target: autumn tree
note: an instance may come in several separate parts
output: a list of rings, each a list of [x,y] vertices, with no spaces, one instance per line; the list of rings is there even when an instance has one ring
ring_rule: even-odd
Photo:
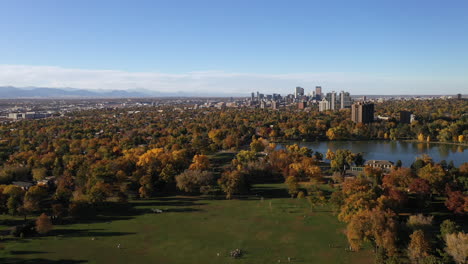
[[[286,179],[285,183],[288,189],[288,192],[293,198],[298,194],[299,190],[299,182],[296,176],[290,176]]]
[[[382,169],[376,167],[366,166],[365,165],[364,172],[365,176],[371,180],[374,184],[376,186],[381,184],[382,182],[383,173]]]
[[[197,170],[202,171],[207,170],[210,168],[210,164],[209,159],[206,155],[200,155],[198,154],[193,157],[193,159],[192,163],[189,167],[190,170]]]
[[[344,204],[344,201],[345,197],[342,191],[338,190],[332,193],[330,197],[329,202],[332,207],[334,212],[338,212],[343,204]]]
[[[348,179],[343,183],[342,190],[343,196],[345,197],[338,216],[338,220],[345,222],[349,222],[355,214],[365,210],[370,210],[377,206],[377,195],[375,191],[372,187],[372,183],[366,179],[356,178],[354,179]]]
[[[345,127],[340,125],[340,126],[333,127],[328,129],[326,133],[326,135],[329,139],[330,140],[341,140],[346,138],[349,137],[349,132]]]
[[[43,180],[47,175],[47,169],[43,167],[39,168],[36,168],[32,169],[32,175],[34,180],[37,181]]]
[[[260,152],[264,150],[267,144],[267,143],[264,139],[260,138],[261,139],[253,139],[250,145],[250,149],[255,152]]]
[[[381,248],[386,251],[387,255],[391,256],[395,254],[397,249],[396,245],[397,235],[397,229],[396,214],[390,210],[384,210],[377,208],[361,211],[353,216],[347,226],[346,233],[351,248],[356,251],[360,249],[364,241],[368,241],[375,245],[375,247]]]
[[[172,164],[167,164],[162,170],[160,174],[160,179],[167,183],[171,183],[175,181],[175,176],[177,175],[177,171],[176,170]]]
[[[28,190],[25,195],[24,200],[24,207],[25,207],[27,211],[32,212],[41,210],[41,203],[47,198],[48,194],[47,190],[45,188],[38,186],[33,186],[28,189]]]
[[[334,159],[335,155],[336,154],[332,151],[330,150],[332,149],[328,149],[326,153],[326,159],[330,160],[330,161]]]
[[[436,193],[440,193],[443,189],[445,187],[445,183],[447,179],[446,176],[445,172],[441,166],[439,165],[433,165],[430,163],[423,167],[424,168],[419,169],[417,173],[419,177],[428,181],[431,186],[432,192]]]
[[[252,151],[243,150],[239,151],[235,158],[232,162],[234,166],[236,166],[249,163],[249,162],[256,161],[257,159],[256,153],[253,151]]]
[[[152,196],[155,191],[155,187],[151,175],[145,175],[141,177],[139,181],[140,185],[140,187],[138,191],[141,198],[148,198]]]
[[[13,215],[17,213],[19,208],[21,207],[23,198],[24,196],[24,192],[20,187],[13,185],[7,185],[3,190],[3,194],[8,196],[7,204],[8,212]]]
[[[315,207],[324,205],[326,202],[326,198],[325,193],[321,190],[317,188],[312,188],[308,193],[307,200],[311,208],[311,210]],[[304,193],[302,192],[303,191],[299,192],[298,196],[299,198],[299,194]]]
[[[213,174],[207,171],[195,170],[187,170],[182,173],[176,176],[176,183],[178,189],[188,193],[193,193],[197,194],[202,193],[204,189],[205,189],[213,184],[214,178]]]
[[[61,204],[57,203],[52,205],[52,216],[59,219],[64,217],[66,215],[67,211],[67,209]]]
[[[313,166],[309,166],[307,170],[307,174],[309,178],[310,182],[315,183],[319,183],[323,181],[323,176],[322,171],[320,167],[315,165],[311,165]]]
[[[468,262],[468,234],[466,234],[462,232],[458,232],[458,233],[447,234],[445,237],[446,244],[447,246],[445,250],[446,250],[446,252],[452,256],[456,263],[460,264],[464,264]]]
[[[298,180],[307,181],[309,181],[313,183],[318,183],[322,181],[322,176],[323,177],[321,169],[316,164],[316,160],[310,157],[302,157],[296,162],[290,164],[289,167],[290,167],[289,172],[290,176],[293,176],[298,178]]]
[[[461,214],[462,215],[468,213],[468,195],[467,195],[460,191],[452,191],[450,190],[447,194],[449,195],[448,196],[445,202],[446,207],[450,210],[457,214]]]
[[[419,178],[414,178],[411,182],[408,188],[410,192],[423,197],[429,195],[431,191],[429,182],[427,180]]]
[[[92,203],[99,203],[105,201],[108,197],[112,195],[112,186],[109,184],[101,182],[97,182],[91,189],[89,193],[89,201]]]
[[[43,235],[46,234],[52,230],[53,226],[51,222],[49,217],[44,213],[43,213],[37,218],[36,223],[36,230],[39,234]]]
[[[424,231],[420,230],[415,230],[410,236],[410,242],[408,248],[408,255],[412,263],[419,263],[420,260],[429,255],[430,247],[430,243],[429,239],[425,235]]]
[[[403,208],[406,204],[408,200],[408,196],[407,193],[401,190],[394,188],[386,188],[384,194],[379,197],[378,200],[379,205],[383,207],[384,208],[389,208],[397,212]]]
[[[405,190],[408,188],[414,177],[413,173],[412,173],[411,169],[407,168],[399,168],[397,169],[392,171],[383,177],[382,182],[382,186],[386,188],[395,188],[403,190]]]
[[[229,171],[224,173],[220,179],[218,179],[218,183],[221,188],[226,194],[226,199],[231,199],[234,194],[242,194],[247,193],[250,189],[250,184],[245,174],[237,170],[232,170],[234,171]]]
[[[140,186],[139,191],[140,197],[146,198],[150,197],[155,193],[157,184],[165,181],[161,177],[161,173],[166,166],[174,161],[174,156],[167,152],[161,148],[155,148],[149,150],[140,156],[136,164],[143,174],[139,179]]]
[[[423,231],[428,229],[432,226],[433,218],[435,217],[431,216],[425,216],[422,214],[419,214],[415,215],[410,215],[407,221],[407,226],[413,230],[423,230]]]

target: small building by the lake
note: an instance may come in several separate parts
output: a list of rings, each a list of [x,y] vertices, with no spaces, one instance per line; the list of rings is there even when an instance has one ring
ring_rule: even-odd
[[[389,170],[393,168],[394,167],[394,163],[390,161],[384,160],[369,160],[365,162],[365,166],[373,167],[375,168],[379,168],[383,170]]]

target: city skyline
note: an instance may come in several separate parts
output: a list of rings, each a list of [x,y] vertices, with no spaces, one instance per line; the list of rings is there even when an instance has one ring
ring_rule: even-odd
[[[197,91],[209,93],[248,94],[252,89],[284,93],[296,85],[307,88],[319,85],[334,90],[348,90],[355,94],[400,94],[456,94],[468,91],[468,59],[466,27],[468,20],[465,14],[468,9],[467,1],[452,1],[448,4],[436,1],[396,1],[378,4],[372,1],[362,1],[358,3],[336,2],[297,1],[292,4],[272,1],[237,1],[233,3],[215,1],[181,2],[139,1],[137,5],[128,1],[90,1],[68,2],[44,1],[4,1],[0,29],[5,40],[0,45],[0,86],[102,89],[144,89],[163,92],[172,91]]]

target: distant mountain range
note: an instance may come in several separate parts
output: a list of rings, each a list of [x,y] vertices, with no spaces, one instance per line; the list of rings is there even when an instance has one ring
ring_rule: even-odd
[[[10,86],[0,86],[0,99],[37,99],[52,98],[57,99],[62,98],[66,99],[81,98],[132,98],[155,97],[227,97],[231,96],[240,97],[244,97],[247,95],[240,93],[227,94],[217,93],[213,93],[185,92],[181,91],[171,92],[161,92],[142,89],[134,90],[93,90],[70,88],[58,88],[36,87],[31,87],[21,88]]]
[[[127,90],[92,90],[72,88],[58,88],[36,87],[27,87],[21,88],[10,86],[0,86],[0,99],[38,99],[51,98],[55,99],[94,98],[133,98],[156,97],[248,97],[249,93],[245,94],[244,93],[200,92],[186,92],[182,91],[168,92],[162,92],[143,89]],[[419,96],[423,97],[432,96],[436,97],[441,95],[366,95],[367,98],[388,97],[410,97]],[[363,97],[364,95],[352,95],[353,98]],[[466,98],[466,94],[462,97]]]
[[[46,88],[42,87],[20,88],[9,86],[0,86],[0,98],[8,99],[29,98],[119,98],[138,97],[142,97],[155,96],[142,92],[135,91],[115,90],[110,90],[112,91],[104,90],[94,91],[82,89],[62,88]]]

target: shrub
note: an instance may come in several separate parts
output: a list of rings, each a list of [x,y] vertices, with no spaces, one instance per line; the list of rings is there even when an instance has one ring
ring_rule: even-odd
[[[44,213],[43,213],[37,218],[36,223],[36,230],[38,233],[43,235],[46,234],[52,230],[53,226],[49,217]]]
[[[414,230],[419,230],[417,229],[424,230],[431,226],[433,221],[434,216],[425,216],[422,214],[418,214],[416,215],[412,215],[408,218],[407,225],[410,228]]]
[[[452,256],[456,263],[462,264],[467,263],[468,253],[468,234],[466,234],[461,232],[459,233],[455,233],[446,235],[445,237],[446,245],[447,243],[446,251]]]
[[[34,235],[36,233],[35,226],[34,222],[31,222],[16,226],[12,228],[10,234],[15,237],[26,237]]]
[[[193,170],[187,170],[182,173],[176,176],[176,180],[177,188],[185,192],[190,193],[194,193],[198,194],[206,190],[206,187],[212,185],[214,181],[214,177],[213,174],[207,171]]]

